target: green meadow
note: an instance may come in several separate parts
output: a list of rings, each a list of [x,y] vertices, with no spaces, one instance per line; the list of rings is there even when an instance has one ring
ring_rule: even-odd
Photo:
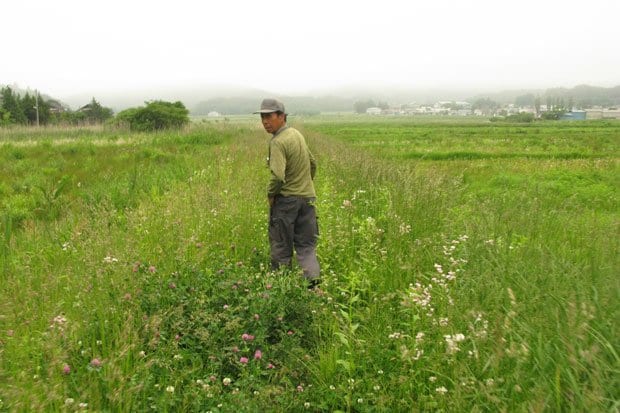
[[[487,411],[526,412],[604,412],[620,410],[620,250],[620,121],[540,122],[524,125],[453,119],[383,118],[337,115],[289,119],[305,135],[319,165],[316,181],[323,283],[319,292],[307,291],[297,268],[275,273],[269,271],[266,186],[270,174],[265,162],[268,138],[256,118],[196,122],[183,131],[140,133],[102,127],[0,129],[0,412],[44,411],[171,412],[340,411],[344,412]]]

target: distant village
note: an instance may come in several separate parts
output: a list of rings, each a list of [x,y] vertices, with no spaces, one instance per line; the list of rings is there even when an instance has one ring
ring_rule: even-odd
[[[366,109],[365,113],[369,115],[380,116],[409,115],[454,116],[498,117],[498,118],[525,113],[533,115],[534,119],[544,117],[544,114],[554,109],[542,104],[537,108],[533,106],[518,106],[514,104],[509,104],[497,107],[481,108],[475,108],[472,103],[464,101],[439,101],[433,104],[422,104],[412,103],[396,106],[398,107],[370,107]],[[603,119],[620,119],[620,109],[617,107],[594,107],[586,109],[575,109],[563,111],[559,118],[561,120],[580,120]]]

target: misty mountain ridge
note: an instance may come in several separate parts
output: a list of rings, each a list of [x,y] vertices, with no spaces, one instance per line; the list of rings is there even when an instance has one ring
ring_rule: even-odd
[[[385,102],[392,106],[415,103],[424,105],[442,101],[466,101],[473,102],[478,99],[487,98],[502,104],[514,103],[517,97],[529,94],[544,98],[551,96],[567,99],[571,98],[577,103],[585,102],[589,105],[620,105],[620,85],[610,88],[582,85],[569,88],[531,89],[510,89],[502,91],[483,90],[479,88],[419,88],[395,86],[367,85],[345,85],[341,87],[317,89],[298,94],[276,93],[256,88],[235,85],[204,84],[192,86],[168,87],[86,92],[63,97],[52,97],[39,91],[44,98],[58,100],[74,110],[90,102],[93,97],[105,107],[110,107],[117,113],[127,108],[141,106],[148,100],[182,101],[193,115],[206,115],[210,112],[217,112],[221,114],[249,114],[256,110],[264,97],[276,97],[282,100],[290,113],[313,114],[324,112],[351,112],[355,102],[371,100],[378,102]],[[20,94],[28,93],[33,94],[35,90],[28,88],[20,88],[16,85],[9,86]]]

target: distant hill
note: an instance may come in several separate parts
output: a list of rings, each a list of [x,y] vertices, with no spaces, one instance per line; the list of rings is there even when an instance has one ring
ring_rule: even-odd
[[[562,98],[566,101],[570,100],[578,107],[605,106],[620,106],[620,86],[608,88],[585,85],[579,85],[572,88],[530,89],[517,89],[501,91],[465,89],[419,88],[396,86],[367,86],[351,85],[334,88],[318,89],[296,94],[280,94],[254,88],[232,85],[215,85],[203,84],[189,86],[143,89],[100,91],[93,90],[69,96],[55,97],[42,93],[45,98],[56,100],[74,110],[90,102],[93,97],[103,106],[112,108],[115,113],[130,107],[142,106],[145,101],[160,100],[183,102],[193,115],[205,115],[214,110],[224,115],[235,114],[249,114],[256,110],[264,97],[278,97],[284,101],[289,112],[295,114],[311,114],[323,112],[348,112],[353,110],[354,102],[372,99],[376,102],[386,102],[392,106],[411,103],[430,104],[440,101],[468,101],[473,102],[479,98],[489,98],[501,104],[513,104],[518,97],[526,95],[540,96],[543,104],[548,97]],[[33,89],[9,85],[20,94],[34,93]]]
[[[605,107],[609,106],[620,105],[620,86],[608,88],[585,85],[579,85],[572,88],[527,89],[519,90],[510,90],[492,93],[480,94],[469,98],[470,101],[474,101],[480,98],[488,98],[499,103],[504,104],[514,103],[517,97],[529,94],[536,96],[540,96],[543,105],[547,98],[561,98],[565,101],[572,99],[576,107],[588,108],[594,106],[601,106]]]

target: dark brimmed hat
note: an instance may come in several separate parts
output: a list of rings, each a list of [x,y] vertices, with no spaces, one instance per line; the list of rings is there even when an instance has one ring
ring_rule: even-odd
[[[286,113],[284,104],[280,101],[276,99],[271,98],[267,98],[262,101],[259,111],[254,112],[254,114],[263,113],[268,113],[279,112]]]

